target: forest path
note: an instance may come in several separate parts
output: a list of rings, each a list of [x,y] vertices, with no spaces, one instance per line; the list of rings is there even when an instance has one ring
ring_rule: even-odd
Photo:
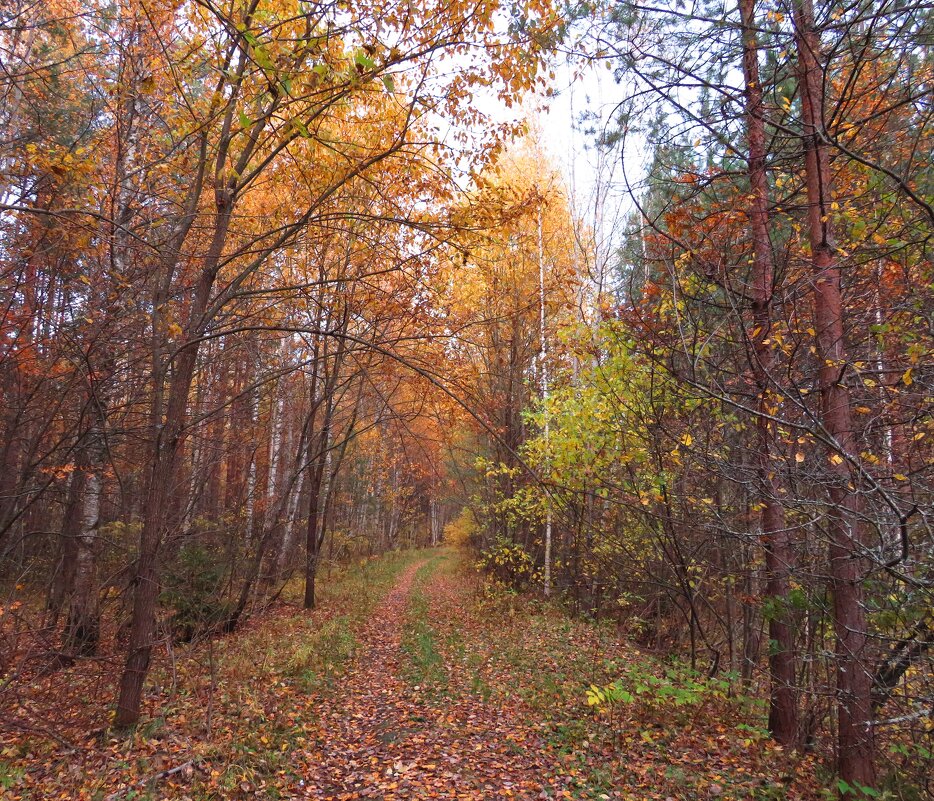
[[[635,649],[614,627],[569,617],[561,607],[484,579],[471,568],[472,555],[449,548],[389,554],[354,565],[323,583],[321,605],[310,613],[298,603],[283,603],[252,618],[236,633],[161,655],[148,688],[148,718],[131,736],[107,733],[103,697],[113,697],[112,675],[90,660],[23,686],[15,712],[24,720],[57,727],[61,737],[51,741],[38,727],[33,737],[0,735],[0,799],[14,801],[127,801],[144,798],[165,801],[326,801],[427,799],[557,801],[812,801],[822,797],[812,756],[781,752],[765,735],[763,710],[749,699],[727,697],[721,684],[704,689],[692,674]],[[619,681],[633,688],[634,699],[598,716],[587,706],[587,689]]]
[[[326,799],[487,799],[544,797],[544,751],[536,733],[525,724],[517,705],[488,703],[477,693],[464,686],[464,677],[442,656],[433,621],[463,609],[463,589],[452,574],[438,572],[438,557],[408,565],[360,633],[361,652],[332,696],[323,700],[315,740],[305,749],[304,790],[306,797]]]

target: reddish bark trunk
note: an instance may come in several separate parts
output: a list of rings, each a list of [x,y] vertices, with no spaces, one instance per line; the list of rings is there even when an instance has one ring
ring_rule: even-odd
[[[220,190],[217,197],[218,210],[214,223],[214,234],[194,296],[186,336],[190,344],[177,355],[163,425],[159,428],[160,415],[154,414],[155,429],[152,460],[136,576],[128,655],[120,681],[114,726],[120,730],[135,726],[140,716],[143,684],[148,671],[156,629],[156,609],[159,592],[159,578],[157,564],[158,549],[163,539],[169,518],[170,501],[183,447],[188,398],[193,379],[204,321],[203,316],[207,309],[230,219],[230,199]],[[157,411],[160,403],[157,391],[154,398],[154,407]]]
[[[823,137],[824,79],[818,59],[821,39],[815,27],[811,0],[796,0],[794,11],[805,156],[809,235],[811,251],[822,426],[831,443],[828,452],[830,482],[828,519],[830,568],[836,648],[836,670],[838,725],[838,768],[841,778],[850,783],[873,787],[875,780],[871,693],[872,683],[862,586],[863,566],[854,476],[848,460],[855,452],[849,392],[844,382],[846,363],[840,269],[833,244],[830,218],[831,178],[828,152]]]

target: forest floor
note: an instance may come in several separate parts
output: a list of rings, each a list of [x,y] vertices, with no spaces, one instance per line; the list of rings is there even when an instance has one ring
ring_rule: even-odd
[[[712,799],[820,799],[816,764],[773,746],[762,731],[761,708],[752,701],[727,697],[724,683],[702,684],[620,640],[614,629],[567,618],[559,609],[488,586],[472,572],[464,557],[450,550],[397,554],[365,563],[331,583],[318,609],[309,614],[288,603],[255,618],[239,633],[165,655],[155,666],[147,697],[147,720],[130,738],[110,735],[101,699],[111,698],[114,670],[101,670],[99,660],[35,678],[18,691],[0,730],[0,798],[37,800],[210,799],[628,799],[632,801]],[[588,704],[588,688],[617,680],[632,691],[608,713],[597,714]]]

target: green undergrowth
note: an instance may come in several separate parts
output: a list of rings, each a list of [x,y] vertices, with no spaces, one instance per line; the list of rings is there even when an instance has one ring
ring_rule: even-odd
[[[309,744],[307,733],[315,720],[318,695],[339,691],[340,681],[359,649],[359,631],[396,581],[401,570],[424,556],[411,550],[367,560],[346,569],[323,584],[317,609],[310,613],[300,609],[278,620],[267,621],[237,641],[228,651],[226,665],[240,692],[228,695],[232,705],[226,710],[233,715],[238,707],[252,724],[240,733],[230,753],[220,744],[210,758],[227,763],[218,783],[225,790],[267,786],[271,777],[288,775],[290,753]]]
[[[446,560],[444,556],[436,554],[419,568],[415,576],[403,627],[401,647],[404,658],[403,675],[408,682],[426,694],[437,694],[447,689],[447,674],[443,657],[439,649],[438,632],[431,623],[429,600],[426,594],[426,586],[439,568]]]
[[[294,647],[286,662],[286,672],[291,676],[300,679],[305,689],[314,691],[333,688],[336,681],[356,654],[359,644],[357,633],[393,585],[402,569],[421,556],[418,552],[403,552],[364,562],[355,569],[347,571],[326,593],[320,606],[335,613],[318,626],[314,626]]]
[[[467,554],[453,554],[438,571],[439,577],[448,571],[461,574],[454,584],[472,587],[459,600],[440,600],[432,637],[450,667],[451,693],[470,693],[493,705],[519,704],[540,733],[542,745],[552,753],[556,781],[579,799],[617,798],[630,800],[711,798],[758,801],[813,797],[816,787],[813,765],[775,749],[764,730],[764,708],[760,701],[735,694],[734,677],[722,674],[710,680],[681,661],[661,659],[621,640],[615,627],[570,617],[558,604],[549,603],[474,574]]]
[[[228,687],[238,688],[248,693],[271,682],[297,683],[302,690],[321,690],[330,688],[354,655],[357,645],[356,633],[390,589],[399,574],[408,564],[421,558],[416,551],[387,554],[383,557],[364,560],[337,570],[330,576],[319,575],[317,606],[314,610],[303,610],[301,600],[301,581],[294,581],[283,593],[287,603],[248,622],[244,628],[231,636],[219,639],[203,651],[213,649],[215,675]],[[200,663],[206,662],[202,653]]]

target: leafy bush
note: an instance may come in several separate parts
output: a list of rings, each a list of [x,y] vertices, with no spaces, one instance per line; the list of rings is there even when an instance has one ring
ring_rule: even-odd
[[[500,582],[509,587],[519,590],[527,589],[537,578],[537,573],[533,559],[521,545],[499,538],[495,543],[481,553],[477,568],[491,575]]]
[[[199,544],[188,544],[181,549],[165,579],[164,589],[161,596],[162,603],[174,610],[169,621],[176,639],[185,642],[190,641],[200,634],[216,629],[230,614],[230,606],[222,596],[224,570],[211,552]]]
[[[661,676],[655,674],[644,665],[635,662],[626,668],[622,676],[614,682],[604,686],[591,685],[586,692],[588,705],[600,709],[617,705],[633,703],[638,696],[646,704],[657,707],[674,706],[693,706],[712,698],[725,698],[731,687],[728,678],[709,678],[689,669],[667,668]]]
[[[473,512],[469,507],[464,507],[456,518],[445,526],[443,534],[445,543],[459,547],[469,546],[475,543],[478,532],[478,526]]]

